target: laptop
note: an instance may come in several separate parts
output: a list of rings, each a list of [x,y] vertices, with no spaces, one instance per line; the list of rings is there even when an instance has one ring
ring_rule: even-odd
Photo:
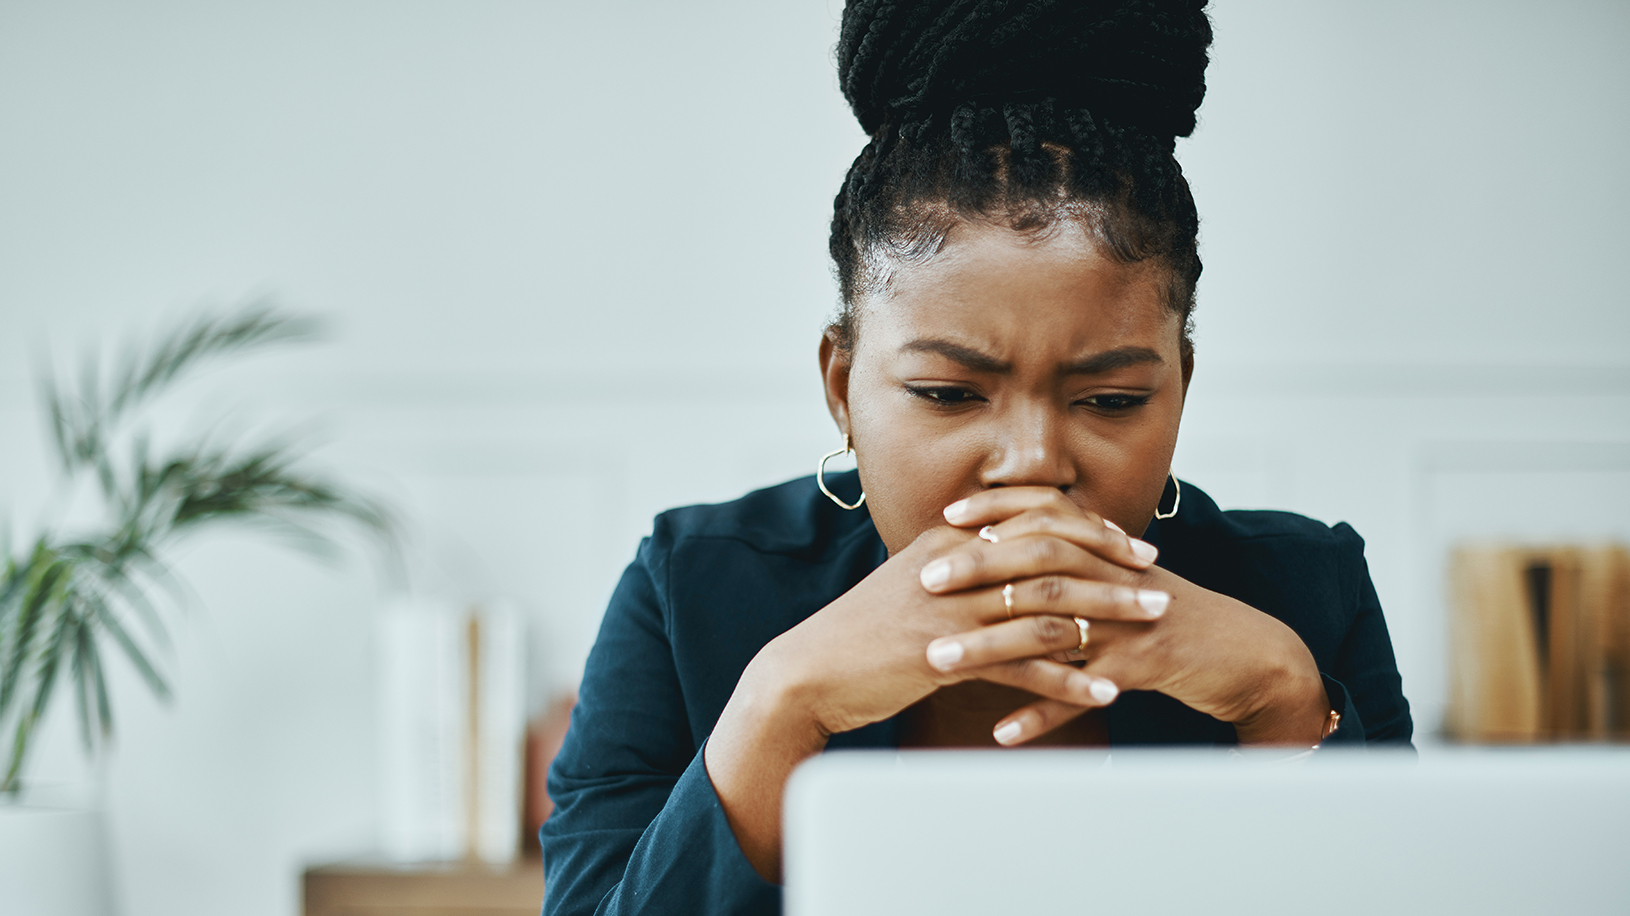
[[[1630,914],[1630,748],[1439,750],[1418,761],[1412,754],[1321,750],[1307,761],[1290,764],[1211,751],[833,751],[805,763],[793,775],[785,800],[785,911],[788,916],[1035,914],[1388,914]]]

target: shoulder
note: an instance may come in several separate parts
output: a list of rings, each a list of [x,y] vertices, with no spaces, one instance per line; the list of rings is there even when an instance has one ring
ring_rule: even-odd
[[[649,581],[654,624],[668,644],[696,722],[713,723],[728,700],[742,671],[763,646],[840,596],[883,561],[886,553],[866,510],[843,511],[821,494],[812,478],[803,478],[753,492],[728,502],[679,508],[660,514],[636,561]],[[827,481],[844,489],[858,484],[831,474]]]
[[[703,541],[728,542],[758,553],[817,560],[874,531],[865,507],[852,511],[840,509],[820,492],[812,475],[755,491],[728,502],[686,506],[664,512],[656,518],[651,539],[652,548],[668,552],[688,542]],[[859,487],[845,478],[855,476],[853,471],[843,475],[829,475],[832,485]]]
[[[1190,483],[1183,482],[1180,510],[1175,518],[1152,523],[1152,534],[1162,542],[1176,545],[1221,547],[1227,545],[1285,550],[1336,551],[1362,550],[1363,541],[1350,525],[1343,522],[1333,525],[1292,512],[1269,510],[1221,510],[1205,492]]]
[[[1330,524],[1290,512],[1222,510],[1202,490],[1185,482],[1178,516],[1152,524],[1149,539],[1161,549],[1160,565],[1194,582],[1245,601],[1284,619],[1292,604],[1307,603],[1326,606],[1350,604],[1368,578],[1362,538],[1347,523]]]

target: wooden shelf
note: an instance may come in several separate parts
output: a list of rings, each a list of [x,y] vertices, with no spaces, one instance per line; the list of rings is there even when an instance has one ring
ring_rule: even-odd
[[[525,858],[506,868],[493,868],[477,863],[454,862],[399,865],[367,860],[311,867],[303,875],[304,916],[527,916],[536,916],[542,906],[543,882],[541,859]]]

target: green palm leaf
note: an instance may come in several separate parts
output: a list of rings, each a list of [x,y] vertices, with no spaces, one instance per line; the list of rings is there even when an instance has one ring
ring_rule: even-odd
[[[51,609],[60,604],[66,589],[69,567],[42,543],[37,545],[28,565],[21,570],[25,583],[20,610],[8,639],[8,651],[4,669],[0,673],[0,717],[9,711],[25,668],[38,651],[39,628]]]
[[[47,709],[59,676],[72,679],[82,741],[89,749],[112,734],[113,718],[103,661],[104,639],[116,646],[153,693],[163,700],[171,696],[170,686],[142,642],[169,647],[166,617],[186,607],[188,591],[161,558],[175,542],[230,522],[269,525],[296,535],[317,552],[331,551],[334,543],[320,523],[339,518],[360,526],[390,549],[395,526],[386,510],[302,469],[303,451],[290,443],[266,442],[250,447],[199,444],[155,460],[145,430],[128,428],[138,409],[207,360],[275,343],[312,338],[314,322],[280,314],[262,301],[230,315],[201,315],[162,336],[146,354],[134,346],[125,349],[116,369],[105,376],[96,357],[82,361],[76,384],[67,387],[50,371],[40,373],[40,389],[50,432],[49,442],[69,485],[78,479],[93,483],[109,510],[106,530],[60,542],[42,535],[25,557],[12,557],[8,545],[0,554],[0,728],[13,716],[11,747],[0,791],[16,791],[33,730]],[[145,639],[133,637],[133,624]]]

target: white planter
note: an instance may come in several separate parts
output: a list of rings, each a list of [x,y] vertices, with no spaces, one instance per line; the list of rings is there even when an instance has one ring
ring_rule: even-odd
[[[25,791],[20,799],[0,799],[0,910],[8,916],[110,916],[114,913],[107,832],[102,811],[69,792],[48,789]]]

